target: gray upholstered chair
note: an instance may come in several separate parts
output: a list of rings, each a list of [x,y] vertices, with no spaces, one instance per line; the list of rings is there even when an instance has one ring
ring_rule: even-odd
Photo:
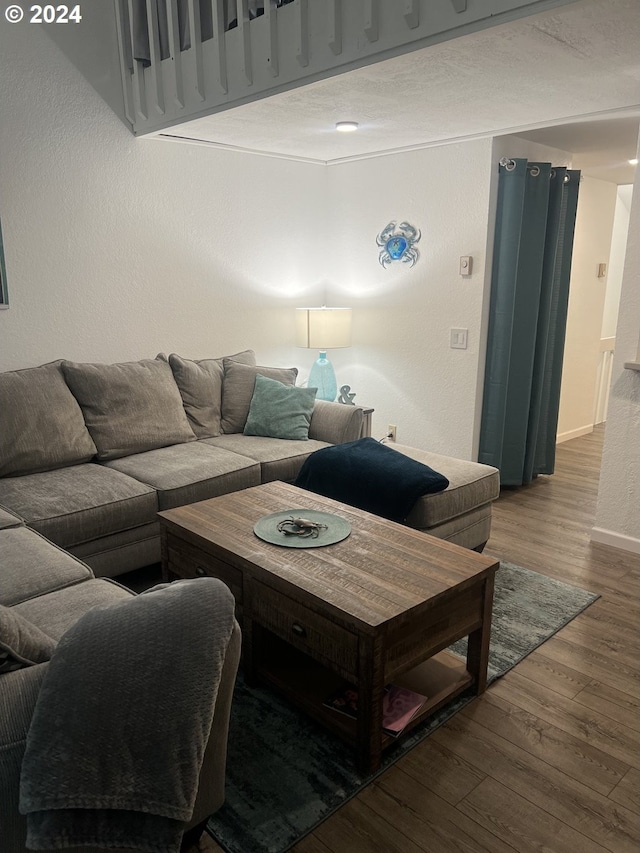
[[[88,678],[86,645],[108,658],[123,626],[125,649],[136,643],[131,655],[120,655],[123,681],[138,684],[134,706],[140,709],[140,695],[148,693],[153,702],[153,679],[160,680],[179,670],[181,682],[197,697],[208,672],[199,672],[191,661],[201,659],[189,639],[189,624],[183,641],[172,644],[170,658],[176,657],[172,665],[158,667],[154,636],[126,632],[141,624],[140,615],[151,612],[151,635],[168,636],[171,629],[171,617],[154,617],[153,607],[180,607],[170,600],[179,584],[199,584],[199,580],[171,584],[171,596],[166,588],[138,596],[113,581],[93,577],[90,569],[6,513],[0,513],[0,734],[0,850],[4,853],[26,853],[28,819],[20,811],[34,794],[42,799],[41,779],[55,774],[38,772],[52,756],[38,754],[38,746],[55,740],[55,726],[46,715],[48,693],[54,692],[59,673],[69,681],[71,693]],[[234,600],[226,587],[216,580],[217,587],[197,586],[197,597],[210,597],[213,609],[201,611],[192,594],[188,609],[196,625],[195,641],[202,647],[212,638],[218,688],[211,693],[213,715],[199,776],[195,775],[195,802],[190,818],[178,827],[191,842],[197,838],[207,818],[223,804],[228,729],[233,689],[240,656],[240,629],[234,617]],[[108,731],[114,711],[124,700],[118,694],[119,674],[115,675],[116,690],[107,689],[93,727],[85,727],[85,743],[100,742],[102,728]],[[6,650],[19,657],[39,659],[37,648],[13,648],[23,642],[39,641],[44,637],[54,649],[50,660],[16,668]],[[85,853],[98,847],[84,844],[67,849]],[[174,637],[182,636],[181,622],[174,620]],[[57,795],[59,788],[54,782],[44,793]],[[224,631],[216,632],[215,622],[224,621]],[[70,716],[78,699],[71,696]],[[81,757],[92,751],[80,747]],[[51,647],[39,657],[47,658]]]

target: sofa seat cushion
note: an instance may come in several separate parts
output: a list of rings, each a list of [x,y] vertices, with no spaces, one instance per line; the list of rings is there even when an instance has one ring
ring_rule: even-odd
[[[175,380],[181,395],[185,412],[195,435],[199,438],[215,437],[221,433],[221,416],[222,390],[224,374],[224,357],[196,360],[190,360],[173,353],[168,359]],[[248,365],[256,365],[254,350],[247,350],[226,357],[236,362]]]
[[[491,502],[477,508],[424,531],[431,535],[470,549],[475,549],[483,545],[488,541],[491,529],[492,511]]]
[[[0,530],[3,529],[24,525],[24,521],[14,514],[0,508]]]
[[[306,458],[314,451],[330,446],[327,442],[315,440],[292,440],[232,434],[204,440],[201,443],[243,455],[252,459],[260,464],[262,483],[278,480],[293,481]]]
[[[83,543],[69,547],[69,553],[86,563],[97,577],[115,577],[127,572],[161,562],[160,525],[157,521],[133,529],[121,531]]]
[[[156,494],[153,489],[119,472],[94,463],[14,478],[0,479],[0,504],[21,516],[29,525],[60,546],[67,547],[126,529],[134,528],[154,521],[158,507]]]
[[[407,525],[415,528],[425,530],[462,515],[497,498],[500,488],[498,469],[491,466],[437,454],[402,445],[395,444],[395,449],[443,474],[449,481],[449,486],[443,491],[425,496],[417,501],[406,520]]]
[[[57,589],[80,583],[92,578],[92,572],[86,565],[46,539],[36,532],[25,527],[17,527],[0,531],[0,604],[12,606],[34,597],[42,595]]]
[[[151,486],[157,491],[160,510],[195,502],[260,484],[260,466],[256,461],[238,453],[224,449],[206,446],[205,441],[163,448],[105,463],[105,467],[125,474]]]
[[[67,383],[81,407],[86,424],[98,450],[97,458],[101,460],[112,459],[169,445],[196,440],[184,411],[180,394],[169,365],[160,359],[147,359],[142,361],[114,364],[94,364],[63,361],[62,365]]]
[[[95,578],[80,584],[55,591],[15,606],[14,610],[36,625],[46,634],[58,642],[67,630],[73,626],[87,611],[96,606],[107,606],[132,597],[134,593],[112,580],[101,578]]]
[[[96,448],[84,422],[80,407],[66,384],[59,361],[39,367],[0,373],[0,411],[2,415],[2,428],[0,432],[0,477],[11,476],[47,470],[89,461],[96,454]]]

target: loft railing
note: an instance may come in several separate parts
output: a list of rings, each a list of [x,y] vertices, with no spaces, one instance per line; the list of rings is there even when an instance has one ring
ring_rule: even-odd
[[[136,134],[154,133],[175,124],[221,111],[247,102],[454,37],[569,3],[574,0],[115,0],[126,116]]]

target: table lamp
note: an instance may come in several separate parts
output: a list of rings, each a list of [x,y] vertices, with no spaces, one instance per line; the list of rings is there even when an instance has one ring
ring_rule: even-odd
[[[307,386],[317,388],[317,400],[335,401],[337,393],[337,383],[334,369],[326,354],[327,349],[347,347],[351,345],[351,322],[352,308],[338,308],[322,307],[320,308],[304,308],[296,309],[296,330],[297,336],[296,343],[299,347],[319,349],[319,357],[312,366]]]

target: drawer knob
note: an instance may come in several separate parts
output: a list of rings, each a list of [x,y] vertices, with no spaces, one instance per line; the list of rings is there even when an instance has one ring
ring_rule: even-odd
[[[198,566],[195,571],[196,575],[200,577],[203,577],[207,575],[206,569],[200,566]]]
[[[306,637],[307,635],[306,629],[301,625],[295,622],[292,626],[292,632],[298,636],[302,637]]]

